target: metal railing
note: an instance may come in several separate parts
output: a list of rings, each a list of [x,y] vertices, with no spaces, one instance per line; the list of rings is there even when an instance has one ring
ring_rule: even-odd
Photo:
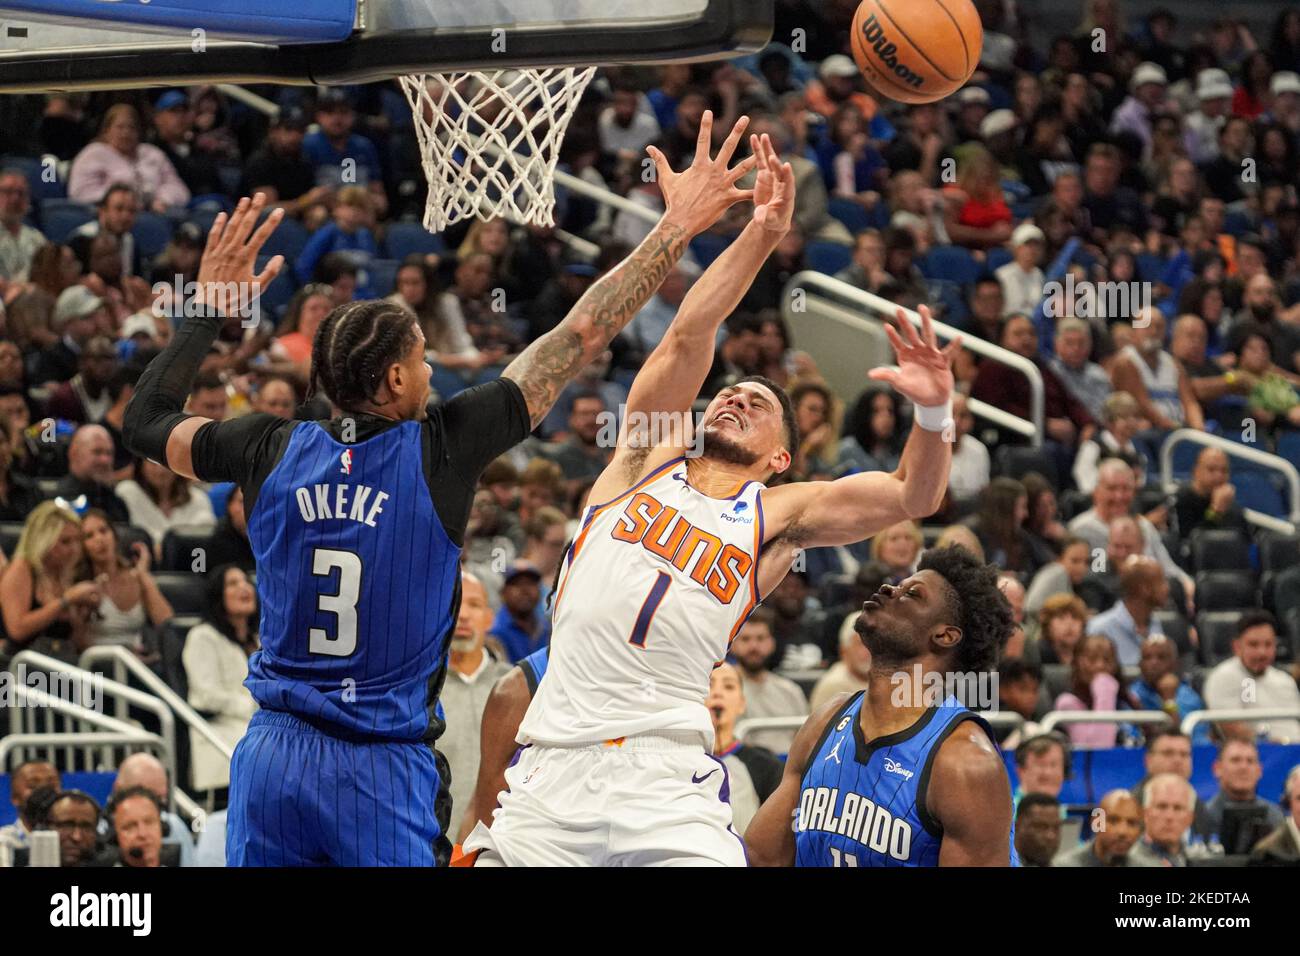
[[[1181,731],[1190,737],[1202,723],[1239,722],[1257,723],[1272,720],[1300,720],[1300,707],[1280,707],[1262,708],[1242,708],[1211,710],[1202,710],[1190,712],[1181,723]]]
[[[0,772],[5,772],[11,752],[23,753],[40,752],[53,760],[55,751],[62,749],[65,753],[77,749],[82,749],[86,752],[122,749],[133,753],[145,749],[151,750],[158,759],[165,762],[167,751],[165,742],[159,736],[137,729],[128,732],[80,732],[25,734],[8,735],[0,739]],[[108,765],[115,767],[121,762],[114,758]]]
[[[1060,724],[1094,723],[1133,724],[1147,724],[1156,725],[1169,723],[1171,719],[1169,714],[1163,711],[1145,710],[1118,710],[1114,711],[1052,711],[1046,715],[1040,725],[1042,733],[1048,733]]]
[[[1044,386],[1041,372],[1033,362],[1004,348],[984,341],[938,320],[931,320],[937,338],[947,341],[962,335],[962,347],[986,359],[1004,364],[1024,374],[1030,385],[1030,419],[1026,420],[981,401],[968,398],[967,407],[972,413],[1010,431],[1025,436],[1034,447],[1041,445],[1044,432]],[[893,316],[899,308],[895,303],[822,273],[810,269],[795,274],[788,282],[783,295],[784,308],[788,311],[792,290],[814,288],[831,299],[869,310],[882,316]],[[865,332],[879,331],[884,321],[872,321],[856,311],[845,311],[830,317]],[[911,323],[920,328],[922,319],[915,311],[904,309],[903,314]]]
[[[68,676],[84,682],[89,682],[101,693],[113,699],[116,705],[125,701],[158,717],[161,737],[167,747],[166,767],[172,780],[176,780],[175,754],[176,750],[175,723],[171,709],[162,701],[149,694],[55,658],[30,650],[24,650],[15,655],[10,664],[10,670],[16,674],[28,669]],[[52,712],[59,712],[110,730],[126,733],[135,728],[131,724],[24,685],[24,681],[16,681],[15,687],[28,694],[36,694],[37,708],[18,707],[10,709],[10,729],[12,733],[51,733],[57,731],[49,717]]]
[[[808,715],[794,715],[783,717],[748,718],[736,722],[734,732],[736,739],[743,740],[749,733],[771,730],[785,730],[798,731],[808,719]],[[1024,718],[1019,714],[1008,711],[976,711],[977,715],[984,719],[993,727],[1019,728],[1025,723]]]
[[[1246,517],[1250,522],[1284,534],[1294,534],[1300,521],[1300,471],[1287,459],[1214,435],[1188,428],[1174,430],[1166,439],[1161,448],[1161,482],[1170,492],[1178,487],[1173,475],[1173,451],[1176,446],[1183,443],[1192,443],[1221,450],[1230,457],[1236,457],[1282,474],[1287,483],[1289,495],[1289,520],[1285,521],[1251,509],[1244,509]]]

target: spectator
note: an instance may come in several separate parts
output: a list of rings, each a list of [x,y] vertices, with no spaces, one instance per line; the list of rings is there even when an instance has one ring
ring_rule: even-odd
[[[455,629],[451,639],[447,676],[439,698],[445,715],[446,732],[439,739],[438,748],[447,761],[450,772],[450,790],[453,813],[460,815],[469,806],[478,772],[480,753],[480,733],[483,713],[494,684],[511,669],[510,665],[493,657],[483,646],[493,616],[484,586],[473,574],[464,571],[461,576],[462,596]],[[451,833],[460,832],[459,819],[452,819]]]
[[[32,649],[72,663],[87,644],[87,623],[90,612],[100,604],[99,590],[94,582],[72,583],[82,556],[80,520],[70,507],[48,500],[40,504],[28,517],[11,559],[0,578],[0,595],[6,641],[3,656],[5,660],[22,649]]]
[[[842,105],[833,112],[815,149],[828,192],[834,196],[854,202],[868,209],[873,208],[880,199],[880,190],[889,171],[882,156],[872,145],[866,122],[861,112],[852,105]]]
[[[231,563],[250,574],[254,569],[255,564],[247,534],[247,526],[243,490],[235,485],[226,501],[226,513],[217,524],[213,533],[209,538],[205,549],[206,565],[211,568]]]
[[[216,522],[209,496],[185,478],[147,459],[141,459],[136,462],[133,478],[120,482],[116,489],[118,497],[125,502],[131,524],[146,531],[153,540],[155,555],[160,555],[162,541],[168,531],[180,527],[214,527]]]
[[[244,683],[249,679],[248,659],[258,648],[258,602],[256,592],[247,575],[237,567],[224,564],[208,573],[206,604],[202,622],[190,629],[185,639],[182,660],[188,686],[188,704],[206,715],[211,728],[232,750],[243,736],[258,706]],[[192,786],[197,790],[218,790],[229,786],[229,761],[196,730],[190,729]]]
[[[51,416],[81,425],[100,422],[113,404],[109,386],[119,368],[117,347],[105,336],[96,336],[89,340],[77,357],[78,373],[53,389],[47,402],[47,411]]]
[[[1245,533],[1249,530],[1242,510],[1235,502],[1235,488],[1229,481],[1229,460],[1227,454],[1216,448],[1206,447],[1198,455],[1190,480],[1180,484],[1174,500],[1175,517],[1179,535],[1187,540],[1197,528],[1218,529],[1235,528]]]
[[[58,340],[41,352],[37,360],[34,378],[37,383],[65,382],[77,375],[79,358],[82,350],[107,322],[104,299],[92,293],[85,286],[75,285],[64,290],[59,296],[52,315],[51,326]]]
[[[187,205],[192,195],[164,153],[155,145],[140,142],[141,128],[138,114],[131,104],[117,103],[106,111],[101,122],[98,138],[83,149],[73,161],[68,180],[68,197],[81,203],[100,203],[114,184],[126,184],[134,188],[146,208],[158,213],[165,213],[169,208]]]
[[[1077,490],[1091,496],[1097,488],[1099,464],[1103,459],[1116,459],[1128,465],[1135,471],[1145,476],[1148,462],[1132,440],[1139,429],[1138,404],[1128,392],[1113,392],[1103,402],[1101,420],[1103,427],[1088,440],[1081,444],[1073,468],[1073,476]]]
[[[844,430],[845,436],[840,443],[837,476],[859,472],[876,471],[893,472],[898,466],[905,438],[901,423],[901,408],[897,393],[885,386],[873,383],[861,393],[846,416]]]
[[[814,685],[809,698],[810,711],[816,712],[838,694],[851,693],[867,689],[871,671],[871,655],[855,628],[855,618],[845,621],[839,633],[840,659],[829,667]]]
[[[1058,322],[1054,338],[1055,356],[1048,363],[1051,369],[1075,400],[1081,403],[1091,417],[1098,422],[1105,422],[1105,405],[1107,398],[1115,393],[1108,374],[1101,366],[1089,360],[1093,347],[1091,328],[1086,320],[1068,317]]]
[[[1195,831],[1204,841],[1220,843],[1228,854],[1248,853],[1257,841],[1286,820],[1278,805],[1258,797],[1257,788],[1263,774],[1257,747],[1253,741],[1241,739],[1227,739],[1220,748],[1213,765],[1213,772],[1220,788],[1207,804],[1204,818],[1196,821]],[[1252,828],[1242,827],[1245,832],[1225,833],[1225,815],[1229,813],[1245,815],[1259,814]]]
[[[426,349],[434,354],[437,365],[448,370],[465,369],[475,371],[483,367],[486,361],[484,355],[475,348],[458,310],[444,310],[444,303],[436,272],[423,256],[412,254],[404,260],[397,273],[396,290],[387,299],[403,305],[416,315],[424,332]]]
[[[1060,711],[1113,711],[1121,708],[1125,695],[1120,679],[1120,667],[1113,642],[1105,635],[1093,630],[1085,636],[1076,649],[1071,666],[1071,688],[1056,699],[1052,709]],[[1119,727],[1113,723],[1071,723],[1066,730],[1073,745],[1093,748],[1114,747],[1119,735]]]
[[[210,419],[214,421],[225,421],[229,411],[229,392],[225,383],[216,374],[200,373],[196,378],[185,410],[190,414]]]
[[[1042,230],[1032,223],[1026,222],[1016,227],[1010,238],[1013,256],[1012,260],[996,269],[995,275],[1002,287],[1005,311],[1033,314],[1043,296],[1044,274],[1040,267],[1045,247],[1045,236]]]
[[[1204,709],[1206,704],[1179,672],[1178,653],[1174,642],[1162,634],[1149,636],[1143,641],[1139,666],[1142,677],[1131,685],[1131,691],[1140,710],[1166,710],[1177,724],[1191,712]],[[1197,731],[1197,745],[1209,743],[1208,725],[1202,724]]]
[[[276,363],[289,363],[295,375],[305,382],[309,376],[313,341],[320,324],[333,307],[332,291],[329,286],[318,283],[309,283],[297,291],[287,307],[285,316],[276,330],[276,336],[269,351],[270,356]]]
[[[1288,812],[1285,821],[1266,837],[1258,842],[1253,849],[1249,861],[1250,865],[1282,865],[1295,866],[1300,864],[1300,766],[1296,766],[1287,776],[1283,802]]]
[[[813,161],[793,151],[793,136],[787,124],[771,114],[752,114],[747,132],[757,136],[768,135],[779,157],[790,164],[795,176],[796,207],[793,220],[801,235],[809,241],[825,241],[851,244],[852,237],[847,228],[829,214],[829,202],[821,172]],[[739,188],[750,188],[753,180],[749,175],[737,183]],[[693,152],[695,137],[692,132],[689,140],[690,148]],[[715,119],[715,129],[725,129],[720,121]]]
[[[804,717],[809,713],[808,700],[800,686],[793,681],[776,673],[771,669],[776,657],[777,644],[773,633],[774,615],[768,608],[760,606],[756,608],[744,622],[730,648],[730,656],[737,664],[743,687],[746,715],[751,718]],[[785,730],[776,729],[752,731],[745,736],[748,742],[778,754],[787,754],[795,736],[795,729]]]
[[[316,183],[336,190],[353,182],[364,188],[370,196],[375,220],[382,220],[387,215],[387,195],[384,188],[378,152],[370,140],[354,132],[356,113],[343,90],[327,88],[316,101],[315,114],[318,130],[306,135],[302,144],[302,154],[315,167]]]
[[[112,828],[113,840],[119,854],[119,865],[135,868],[154,868],[163,866],[163,824],[164,804],[152,791],[141,785],[114,791],[105,814]]]
[[[1136,492],[1136,484],[1132,468],[1122,460],[1108,458],[1098,467],[1098,480],[1092,496],[1094,506],[1077,516],[1067,524],[1069,532],[1085,539],[1094,550],[1106,549],[1110,542],[1112,521],[1118,517],[1130,516]],[[1190,594],[1194,591],[1194,584],[1189,575],[1178,566],[1169,554],[1157,530],[1145,516],[1135,516],[1141,536],[1141,553],[1158,561],[1167,576],[1177,578],[1183,585],[1185,593]]]
[[[959,509],[965,510],[973,504],[981,491],[989,484],[990,468],[990,456],[987,447],[971,434],[975,421],[968,407],[967,397],[956,391],[953,396],[953,421],[956,437],[953,449],[948,488],[952,500]]]
[[[1055,488],[1044,476],[1037,472],[1025,472],[1021,481],[1027,496],[1027,515],[1023,526],[1035,548],[1042,556],[1045,563],[1051,560],[1069,534],[1058,518],[1059,509]]]
[[[568,424],[568,437],[562,443],[546,449],[547,456],[559,465],[566,480],[573,481],[599,477],[612,458],[615,436],[610,429],[608,419],[611,414],[599,393],[592,391],[573,396]]]
[[[0,521],[9,522],[20,522],[34,509],[40,500],[40,496],[35,486],[26,478],[14,470],[14,456],[9,429],[0,426]]]
[[[598,276],[608,270],[584,261],[569,261],[564,264],[556,275],[548,278],[534,299],[524,310],[527,316],[530,338],[537,338],[554,328],[571,310],[590,287]],[[623,253],[622,244],[615,245],[611,243],[609,249],[612,254]],[[615,264],[626,256],[619,255],[609,265]]]
[[[1022,867],[1049,867],[1060,850],[1062,824],[1060,803],[1056,798],[1043,794],[1027,794],[1017,805],[1015,819],[1015,849]]]
[[[1032,578],[1026,597],[1025,605],[1027,613],[1036,615],[1042,610],[1048,599],[1058,595],[1075,596],[1076,590],[1088,572],[1092,550],[1084,539],[1071,535],[1065,539],[1055,560],[1039,569]]]
[[[892,278],[885,270],[885,247],[881,232],[874,228],[866,228],[859,232],[854,239],[853,253],[851,263],[836,274],[835,278],[868,292],[878,294]]]
[[[116,529],[103,512],[91,508],[82,517],[81,526],[88,578],[96,584],[101,597],[89,623],[89,640],[93,645],[124,645],[143,658],[158,656],[145,650],[144,633],[146,622],[157,629],[171,619],[174,611],[149,572],[150,555],[147,547],[139,542],[135,543],[129,555],[122,550]]]
[[[511,664],[516,663],[550,641],[550,623],[541,604],[541,574],[535,566],[518,560],[505,573],[501,594],[502,606],[497,613],[490,629],[490,634],[499,641]]]
[[[124,321],[131,314],[148,308],[153,300],[152,290],[144,280],[123,266],[122,241],[119,237],[107,232],[101,232],[92,237],[75,236],[70,239],[70,245],[82,261],[85,271],[80,283],[92,293],[103,298],[107,309],[107,321],[99,328],[98,332],[114,337]]]
[[[13,299],[6,301],[5,322],[9,335],[22,351],[42,350],[58,342],[58,336],[52,328],[56,302],[63,291],[76,283],[81,273],[80,261],[70,247],[47,242],[36,250],[29,265],[29,280]]]
[[[1002,195],[998,163],[987,149],[978,143],[968,143],[963,146],[958,160],[956,184],[944,187],[945,210],[944,227],[951,243],[979,251],[1003,244],[1011,238],[1013,216]]]
[[[1157,117],[1173,108],[1166,100],[1168,80],[1164,69],[1157,63],[1145,62],[1137,67],[1129,81],[1130,94],[1114,112],[1110,127],[1111,133],[1129,132],[1137,136],[1145,153],[1151,150],[1153,139],[1153,125]]]
[[[1041,674],[1037,667],[1027,664],[1021,657],[1002,657],[998,670],[998,710],[1019,715],[1026,722],[1013,730],[1000,728],[995,731],[1003,749],[1014,749],[1021,739],[1026,739],[1039,731],[1035,721],[1042,716],[1040,704]]]
[[[1183,426],[1199,429],[1204,427],[1203,414],[1187,375],[1170,353],[1164,350],[1165,319],[1158,309],[1149,308],[1142,311],[1134,322],[1134,344],[1125,347],[1110,370],[1115,390],[1129,392],[1138,403],[1141,415],[1149,422],[1149,427],[1162,438],[1164,433]],[[1148,442],[1156,442],[1160,438],[1152,437]]]
[[[1236,375],[1254,383],[1246,399],[1245,417],[1239,422],[1233,422],[1233,430],[1246,427],[1246,419],[1256,420],[1266,430],[1278,427],[1300,428],[1300,396],[1291,380],[1273,361],[1274,347],[1270,337],[1263,328],[1253,322],[1234,328],[1233,336],[1237,358]]]
[[[1099,246],[1105,246],[1109,231],[1116,227],[1128,229],[1138,235],[1146,234],[1147,216],[1139,196],[1130,188],[1120,185],[1122,158],[1119,148],[1109,143],[1094,143],[1088,150],[1084,175],[1085,189],[1081,206],[1087,214],[1091,230],[1090,239]]]
[[[108,433],[101,425],[82,425],[76,430],[68,449],[68,475],[56,486],[56,494],[77,508],[92,507],[105,511],[112,521],[126,523],[130,520],[126,503],[116,495],[113,485],[113,445]]]
[[[304,138],[308,123],[307,115],[299,108],[294,107],[281,110],[271,124],[266,141],[245,163],[239,195],[256,195],[259,191],[267,196],[268,206],[273,204],[285,208],[286,214],[312,222],[333,194],[331,186],[317,183],[316,166],[304,156]]]
[[[254,411],[272,415],[287,420],[292,420],[297,403],[297,396],[294,387],[287,379],[276,376],[266,376],[262,381],[253,397],[252,403]]]
[[[999,344],[1006,313],[1005,298],[1001,283],[993,276],[983,276],[972,285],[968,300],[969,316],[965,327],[969,332],[993,344]]]
[[[79,789],[59,792],[48,810],[48,826],[58,832],[60,849],[60,866],[70,868],[94,866],[98,853],[98,842],[97,833],[102,817],[101,807],[95,799]]]
[[[1142,866],[1165,866],[1182,867],[1187,865],[1188,847],[1184,837],[1193,823],[1196,798],[1195,790],[1189,782],[1174,773],[1155,774],[1143,787],[1143,819],[1145,832],[1137,858]]]
[[[27,807],[30,796],[38,790],[57,791],[61,789],[60,774],[53,764],[45,760],[27,760],[18,764],[10,775],[10,799],[16,811],[17,818],[14,823],[0,827],[0,846],[5,846],[12,850],[22,849],[29,846],[30,835],[36,822],[28,815]]]
[[[597,125],[602,150],[625,159],[640,159],[646,147],[660,136],[660,125],[652,112],[641,111],[641,94],[639,88],[629,83],[620,81],[614,83],[610,104],[600,113]]]
[[[837,438],[843,413],[839,400],[825,384],[817,381],[803,380],[788,390],[791,403],[794,408],[800,437],[800,447],[792,461],[790,471],[799,479],[827,479],[833,472],[838,449]]]
[[[1135,854],[1143,829],[1143,818],[1138,802],[1127,791],[1114,790],[1104,796],[1097,807],[1106,825],[1098,830],[1091,841],[1060,853],[1052,862],[1053,867],[1117,867],[1146,865],[1146,858]]]
[[[705,702],[713,721],[715,738],[712,753],[724,766],[730,782],[730,801],[735,831],[742,834],[763,802],[774,792],[781,782],[783,763],[770,751],[748,740],[738,740],[735,735],[736,721],[747,713],[743,682],[737,667],[725,662],[715,667],[710,676],[710,688]]]
[[[1216,665],[1206,677],[1203,690],[1206,702],[1211,710],[1233,710],[1263,708],[1300,708],[1300,694],[1295,681],[1286,671],[1273,666],[1276,659],[1277,643],[1276,623],[1267,611],[1252,611],[1245,614],[1238,620],[1236,636],[1232,643],[1233,656]],[[1245,724],[1220,722],[1219,728],[1222,733],[1242,733],[1278,742],[1300,742],[1300,720],[1249,721]]]
[[[163,93],[153,106],[151,142],[163,152],[192,197],[198,198],[220,194],[224,191],[213,156],[195,147],[194,112],[188,96],[183,90],[172,89]]]
[[[979,512],[968,522],[978,535],[988,561],[1002,569],[1029,577],[1036,573],[1038,569],[1052,560],[1050,550],[1042,543],[1033,539],[1024,528],[1028,512],[1027,496],[1024,485],[1012,478],[1001,477],[993,479],[981,495]]]
[[[1220,401],[1227,396],[1249,394],[1256,381],[1253,375],[1234,369],[1229,371],[1207,357],[1208,335],[1206,322],[1197,313],[1180,315],[1174,323],[1170,352],[1188,374],[1193,392],[1204,411],[1207,420],[1227,420],[1225,414],[1227,403]],[[1221,300],[1222,294],[1220,290],[1201,285],[1206,289]]]
[[[1164,635],[1160,622],[1153,612],[1166,606],[1170,596],[1170,585],[1164,571],[1154,559],[1135,554],[1127,559],[1120,569],[1120,597],[1113,607],[1091,619],[1087,628],[1088,636],[1099,635],[1108,639],[1122,667],[1135,667],[1141,662],[1143,643],[1150,638]]]
[[[314,233],[294,264],[295,273],[300,283],[306,284],[316,279],[317,266],[322,258],[331,253],[345,253],[352,264],[361,269],[378,256],[378,247],[371,229],[374,221],[374,210],[370,193],[358,186],[348,186],[339,191],[334,205],[332,222],[323,226]],[[357,299],[375,299],[374,290],[367,282],[359,285],[354,294]]]
[[[1014,755],[1018,785],[1015,794],[1017,802],[1030,794],[1038,794],[1057,799],[1064,784],[1069,766],[1070,757],[1065,739],[1057,733],[1046,733],[1029,737],[1017,747]]]
[[[1232,84],[1226,72],[1217,68],[1202,69],[1196,79],[1196,97],[1199,104],[1198,109],[1184,117],[1184,144],[1190,161],[1198,165],[1203,165],[1217,158],[1219,135],[1230,111],[1233,92]]]
[[[567,531],[567,519],[559,508],[544,506],[537,509],[523,525],[525,543],[521,555],[521,560],[536,567],[541,576],[540,597],[541,603],[546,609],[551,606],[552,588],[550,582],[554,581],[564,558],[569,539]]]
[[[18,169],[0,169],[0,280],[9,283],[25,283],[28,279],[32,260],[38,250],[47,243],[42,233],[23,222],[30,210],[30,187],[25,175]]]
[[[1057,593],[1047,598],[1039,611],[1039,657],[1044,664],[1058,664],[1073,667],[1075,652],[1083,636],[1088,620],[1087,608],[1081,599],[1068,593]]]
[[[162,836],[163,849],[159,852],[169,859],[177,859],[177,851],[169,848],[179,846],[179,866],[192,866],[194,846],[189,827],[173,812],[166,808],[169,804],[171,783],[161,762],[151,754],[140,752],[127,757],[119,766],[112,790],[114,798],[121,794],[123,799],[138,788],[143,788],[153,795],[157,807],[161,808],[161,823],[165,830]],[[131,817],[141,817],[143,823],[148,824],[148,816],[141,807]],[[112,819],[112,800],[105,813]],[[114,822],[120,836],[123,829]]]
[[[888,572],[884,583],[898,584],[915,572],[916,565],[923,549],[924,541],[920,527],[915,521],[905,520],[885,528],[870,540],[870,559],[884,566]]]

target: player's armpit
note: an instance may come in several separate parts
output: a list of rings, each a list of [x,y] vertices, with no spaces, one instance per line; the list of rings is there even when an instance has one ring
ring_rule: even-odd
[[[795,850],[796,814],[800,797],[802,779],[809,760],[830,720],[844,705],[850,694],[838,694],[812,714],[801,727],[792,743],[779,786],[761,806],[751,821],[744,835],[748,861],[751,866],[777,867],[795,865]]]
[[[518,747],[515,739],[521,722],[531,702],[531,695],[525,675],[520,667],[515,667],[497,680],[486,703],[481,724],[480,763],[474,791],[461,823],[456,843],[462,843],[480,820],[487,826],[491,825],[499,793],[506,788],[505,772]]]
[[[935,758],[926,794],[926,810],[943,828],[939,866],[978,866],[1005,867],[1010,865],[1010,835],[1012,815],[1012,797],[1005,764],[984,730],[973,721],[967,720],[958,726],[943,744]]]
[[[891,525],[911,517],[904,506],[902,481],[895,473],[867,472],[831,481],[796,482],[763,490],[762,499],[768,542],[780,538],[799,548],[846,545],[868,539]]]

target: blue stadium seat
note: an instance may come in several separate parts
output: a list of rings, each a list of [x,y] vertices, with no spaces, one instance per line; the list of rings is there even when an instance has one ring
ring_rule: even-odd
[[[400,261],[410,254],[435,254],[442,255],[447,252],[442,236],[428,232],[420,222],[397,222],[389,226],[383,246],[389,259]]]
[[[377,297],[383,298],[394,292],[396,281],[396,276],[401,263],[396,260],[373,259],[365,266],[369,276],[369,283]]]
[[[830,197],[828,204],[828,210],[830,215],[846,226],[849,231],[855,235],[865,229],[875,226],[876,220],[861,204],[842,197]]]
[[[1300,469],[1300,431],[1287,429],[1279,432],[1276,439],[1276,453]]]
[[[968,310],[960,287],[957,283],[941,279],[929,279],[925,282],[928,301],[935,309],[935,317],[950,325],[962,326],[968,315]]]
[[[841,243],[819,240],[815,240],[808,243],[805,250],[805,260],[810,268],[828,275],[833,275],[849,265],[852,260],[852,251],[850,247]]]
[[[965,285],[973,283],[980,277],[982,270],[981,264],[975,260],[970,251],[960,246],[936,246],[919,261],[918,265],[921,272],[927,278],[943,279]]]
[[[1010,249],[1000,246],[989,249],[987,255],[985,265],[985,273],[992,275],[997,269],[1013,260],[1013,255]]]
[[[137,214],[135,223],[131,231],[141,255],[147,260],[153,258],[163,251],[170,239],[174,228],[172,222],[165,217],[152,212],[144,211]]]
[[[1286,518],[1287,508],[1284,496],[1278,481],[1270,473],[1241,467],[1234,461],[1231,476],[1231,482],[1236,489],[1236,503],[1243,508],[1252,509],[1279,518]]]
[[[96,217],[95,209],[91,206],[65,199],[47,199],[41,202],[40,219],[42,230],[48,239],[56,243],[63,243],[73,231],[88,222],[93,221]]]
[[[46,167],[40,160],[27,156],[7,155],[0,158],[0,169],[12,168],[21,171],[28,180],[33,206],[39,206],[45,199],[66,198],[66,182],[57,178],[57,164],[47,167],[56,171],[52,181],[47,181]]]
[[[266,319],[278,324],[297,289],[297,285],[291,265],[287,263],[270,285],[262,290],[260,301],[260,307]],[[259,273],[273,257],[267,255],[260,255],[255,263]]]
[[[192,210],[186,214],[186,221],[193,223],[198,227],[205,238],[209,232],[220,210],[214,207],[207,207]]]
[[[273,256],[279,254],[284,256],[289,267],[297,260],[308,242],[310,235],[306,228],[296,219],[285,217],[268,239],[262,249],[262,255]]]
[[[694,238],[690,244],[690,251],[701,268],[708,268],[729,246],[733,240],[732,237],[708,233],[702,233]],[[393,258],[399,259],[402,257],[394,256]]]

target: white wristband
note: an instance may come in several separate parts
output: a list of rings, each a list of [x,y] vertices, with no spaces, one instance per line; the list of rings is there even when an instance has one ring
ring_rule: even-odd
[[[935,432],[940,432],[951,426],[953,422],[952,413],[953,404],[951,396],[944,405],[936,406],[914,405],[914,423],[924,430]]]

